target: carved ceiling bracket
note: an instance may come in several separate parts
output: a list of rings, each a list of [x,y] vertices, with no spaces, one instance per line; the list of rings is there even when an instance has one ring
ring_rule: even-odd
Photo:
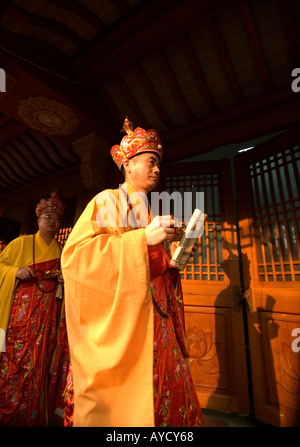
[[[79,122],[76,116],[68,106],[51,99],[42,96],[40,97],[30,97],[20,100],[18,107],[18,113],[25,123],[34,129],[42,133],[50,135],[67,135],[73,133],[78,126]]]
[[[88,190],[95,190],[99,191],[105,188],[107,171],[108,158],[109,150],[106,150],[108,144],[105,140],[95,133],[90,134],[77,140],[72,143],[75,153],[81,157],[81,175],[84,186]]]

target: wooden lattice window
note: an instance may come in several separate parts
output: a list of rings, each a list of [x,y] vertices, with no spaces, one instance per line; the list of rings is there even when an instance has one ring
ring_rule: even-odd
[[[65,205],[65,210],[64,217],[62,222],[61,227],[56,237],[61,246],[64,246],[68,237],[71,232],[74,225],[74,221],[76,204],[76,197],[74,197],[64,201],[66,206]]]
[[[300,187],[299,179],[300,167],[300,151],[297,145],[265,158],[250,165],[250,176],[253,201],[254,231],[256,243],[256,249],[258,264],[258,275],[260,281],[300,281],[300,261],[299,257],[300,249],[299,237],[300,231],[300,199],[299,195]]]
[[[196,208],[197,199],[197,192],[204,193],[204,212],[209,216],[206,222],[205,231],[201,238],[199,252],[195,254],[193,259],[181,273],[181,278],[187,280],[205,280],[224,281],[224,272],[221,265],[222,261],[221,213],[220,208],[220,198],[219,175],[216,173],[208,173],[204,174],[193,174],[165,176],[165,189],[170,194],[176,191],[180,192],[184,207],[184,192],[192,192],[192,209]],[[175,211],[171,209],[171,213]]]

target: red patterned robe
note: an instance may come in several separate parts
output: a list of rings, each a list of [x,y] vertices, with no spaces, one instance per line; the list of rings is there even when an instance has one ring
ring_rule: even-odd
[[[55,297],[57,283],[55,279],[42,279],[41,273],[37,273],[38,286],[35,279],[20,281],[15,290],[6,333],[5,352],[1,353],[0,362],[0,426],[45,426],[54,414],[56,407],[63,407],[63,391],[65,387],[69,358],[63,300]],[[36,264],[36,270],[40,272],[58,269],[59,259],[54,259]],[[33,269],[33,265],[29,266]]]
[[[185,342],[183,299],[179,270],[169,265],[169,258],[162,245],[153,247],[149,247],[150,282],[154,307],[154,357],[153,378],[155,423],[156,427],[189,427],[204,426],[202,413],[186,359],[188,354]]]

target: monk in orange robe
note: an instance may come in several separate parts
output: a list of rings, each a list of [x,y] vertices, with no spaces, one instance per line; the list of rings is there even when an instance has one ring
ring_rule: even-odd
[[[57,293],[63,282],[60,269],[61,248],[55,238],[63,216],[64,205],[55,191],[49,199],[41,199],[36,209],[39,231],[34,235],[21,236],[10,242],[0,255],[0,323],[1,333],[6,335],[1,339],[0,366],[0,426],[45,426],[54,414],[55,408],[64,406],[63,395],[66,380],[69,358],[64,311],[63,295]]]
[[[126,182],[117,190],[104,190],[90,201],[71,233],[62,254],[62,265],[66,294],[66,316],[71,358],[74,393],[74,405],[73,426],[131,427],[176,426],[203,426],[202,414],[186,359],[188,353],[185,345],[182,291],[178,269],[171,266],[163,244],[173,239],[175,222],[173,216],[157,216],[151,221],[146,195],[156,187],[159,177],[159,165],[163,152],[159,137],[155,130],[133,129],[132,124],[126,119],[123,127],[127,134],[122,140],[120,145],[113,146],[111,154],[118,167],[124,170]]]

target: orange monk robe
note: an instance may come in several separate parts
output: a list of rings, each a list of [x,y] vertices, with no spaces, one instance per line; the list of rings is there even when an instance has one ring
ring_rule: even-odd
[[[22,268],[33,264],[33,235],[27,235],[15,239],[9,243],[0,255],[0,329],[5,332],[6,332],[14,296],[14,291],[20,281],[16,277],[16,273],[19,268]],[[38,230],[35,236],[35,262],[36,264],[59,258],[60,256],[60,249],[55,239],[48,246]],[[1,345],[0,347],[0,356],[1,354]]]
[[[73,374],[74,392],[74,426],[104,426],[131,427],[154,426],[153,380],[153,311],[150,285],[148,251],[144,228],[134,229],[125,222],[120,225],[125,208],[125,218],[130,211],[125,197],[120,190],[106,190],[99,194],[89,203],[70,234],[62,254],[62,266],[65,285],[67,326]],[[136,193],[131,185],[126,182],[123,184],[131,198]]]

